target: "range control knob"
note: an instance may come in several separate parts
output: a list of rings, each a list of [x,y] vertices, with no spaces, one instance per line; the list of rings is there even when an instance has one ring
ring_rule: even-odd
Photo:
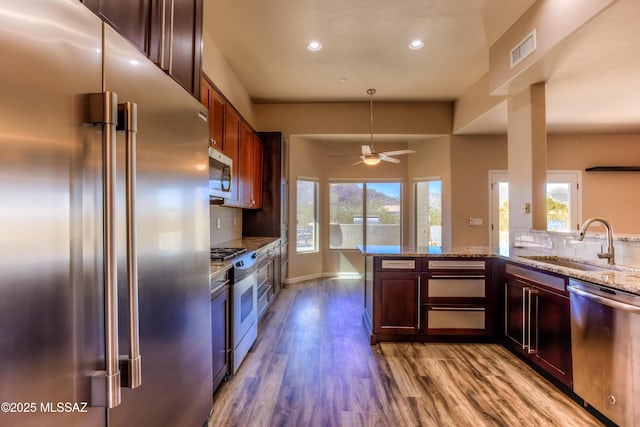
[[[244,264],[244,262],[242,261],[238,261],[236,264],[237,267],[242,267]]]

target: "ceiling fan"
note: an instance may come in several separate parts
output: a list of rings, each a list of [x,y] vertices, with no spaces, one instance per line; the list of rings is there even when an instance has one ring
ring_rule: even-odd
[[[373,147],[373,96],[376,92],[376,90],[372,88],[367,90],[367,93],[370,97],[370,140],[368,145],[362,145],[361,150],[360,161],[352,164],[355,165],[362,163],[369,165],[376,165],[383,161],[394,163],[400,163],[400,160],[391,156],[414,153],[416,151],[407,149],[403,150],[399,150],[383,152],[376,152]]]

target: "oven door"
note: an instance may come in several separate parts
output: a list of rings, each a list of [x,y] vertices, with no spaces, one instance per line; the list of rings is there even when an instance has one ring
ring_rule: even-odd
[[[239,366],[247,354],[257,337],[257,272],[255,271],[233,284],[233,313],[234,317],[233,326],[233,372],[236,373]]]

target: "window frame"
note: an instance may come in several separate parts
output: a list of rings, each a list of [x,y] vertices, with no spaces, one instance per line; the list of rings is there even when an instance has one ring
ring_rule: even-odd
[[[399,198],[400,196],[399,229],[399,233],[400,247],[403,243],[403,227],[404,197],[403,180],[398,178],[358,179],[352,179],[330,178],[327,183],[328,212],[327,219],[327,246],[329,251],[352,252],[359,252],[358,247],[351,248],[337,248],[331,247],[330,231],[331,205],[331,185],[338,184],[362,184],[362,214],[363,218],[362,225],[362,246],[367,247],[367,223],[366,218],[368,217],[367,206],[367,184],[379,184],[383,183],[396,184],[400,185]]]
[[[296,209],[295,213],[296,223],[295,253],[300,255],[318,253],[320,248],[319,235],[319,198],[319,179],[312,177],[300,177],[302,176],[296,178]],[[300,182],[311,183],[314,185],[314,196],[313,201],[314,205],[313,214],[314,223],[312,233],[313,248],[308,250],[299,250],[298,241],[298,220],[299,184]]]
[[[441,189],[440,199],[441,221],[440,227],[441,227],[441,242],[440,248],[442,248],[443,242],[442,243],[443,229],[443,218],[442,193],[442,186],[443,182],[442,177],[438,176],[431,177],[425,177],[413,178],[413,228],[414,234],[413,238],[415,242],[415,247],[418,248],[418,235],[419,231],[418,226],[418,185],[421,184],[433,182],[439,182]]]

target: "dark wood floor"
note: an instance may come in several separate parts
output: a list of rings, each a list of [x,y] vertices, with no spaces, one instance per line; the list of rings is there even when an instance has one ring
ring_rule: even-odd
[[[362,283],[355,280],[319,280],[286,287],[261,324],[258,340],[235,377],[223,384],[214,398],[214,406],[210,426],[554,426],[600,426],[592,416],[503,348],[493,344],[432,344],[386,343],[370,346],[361,320],[362,304]]]

